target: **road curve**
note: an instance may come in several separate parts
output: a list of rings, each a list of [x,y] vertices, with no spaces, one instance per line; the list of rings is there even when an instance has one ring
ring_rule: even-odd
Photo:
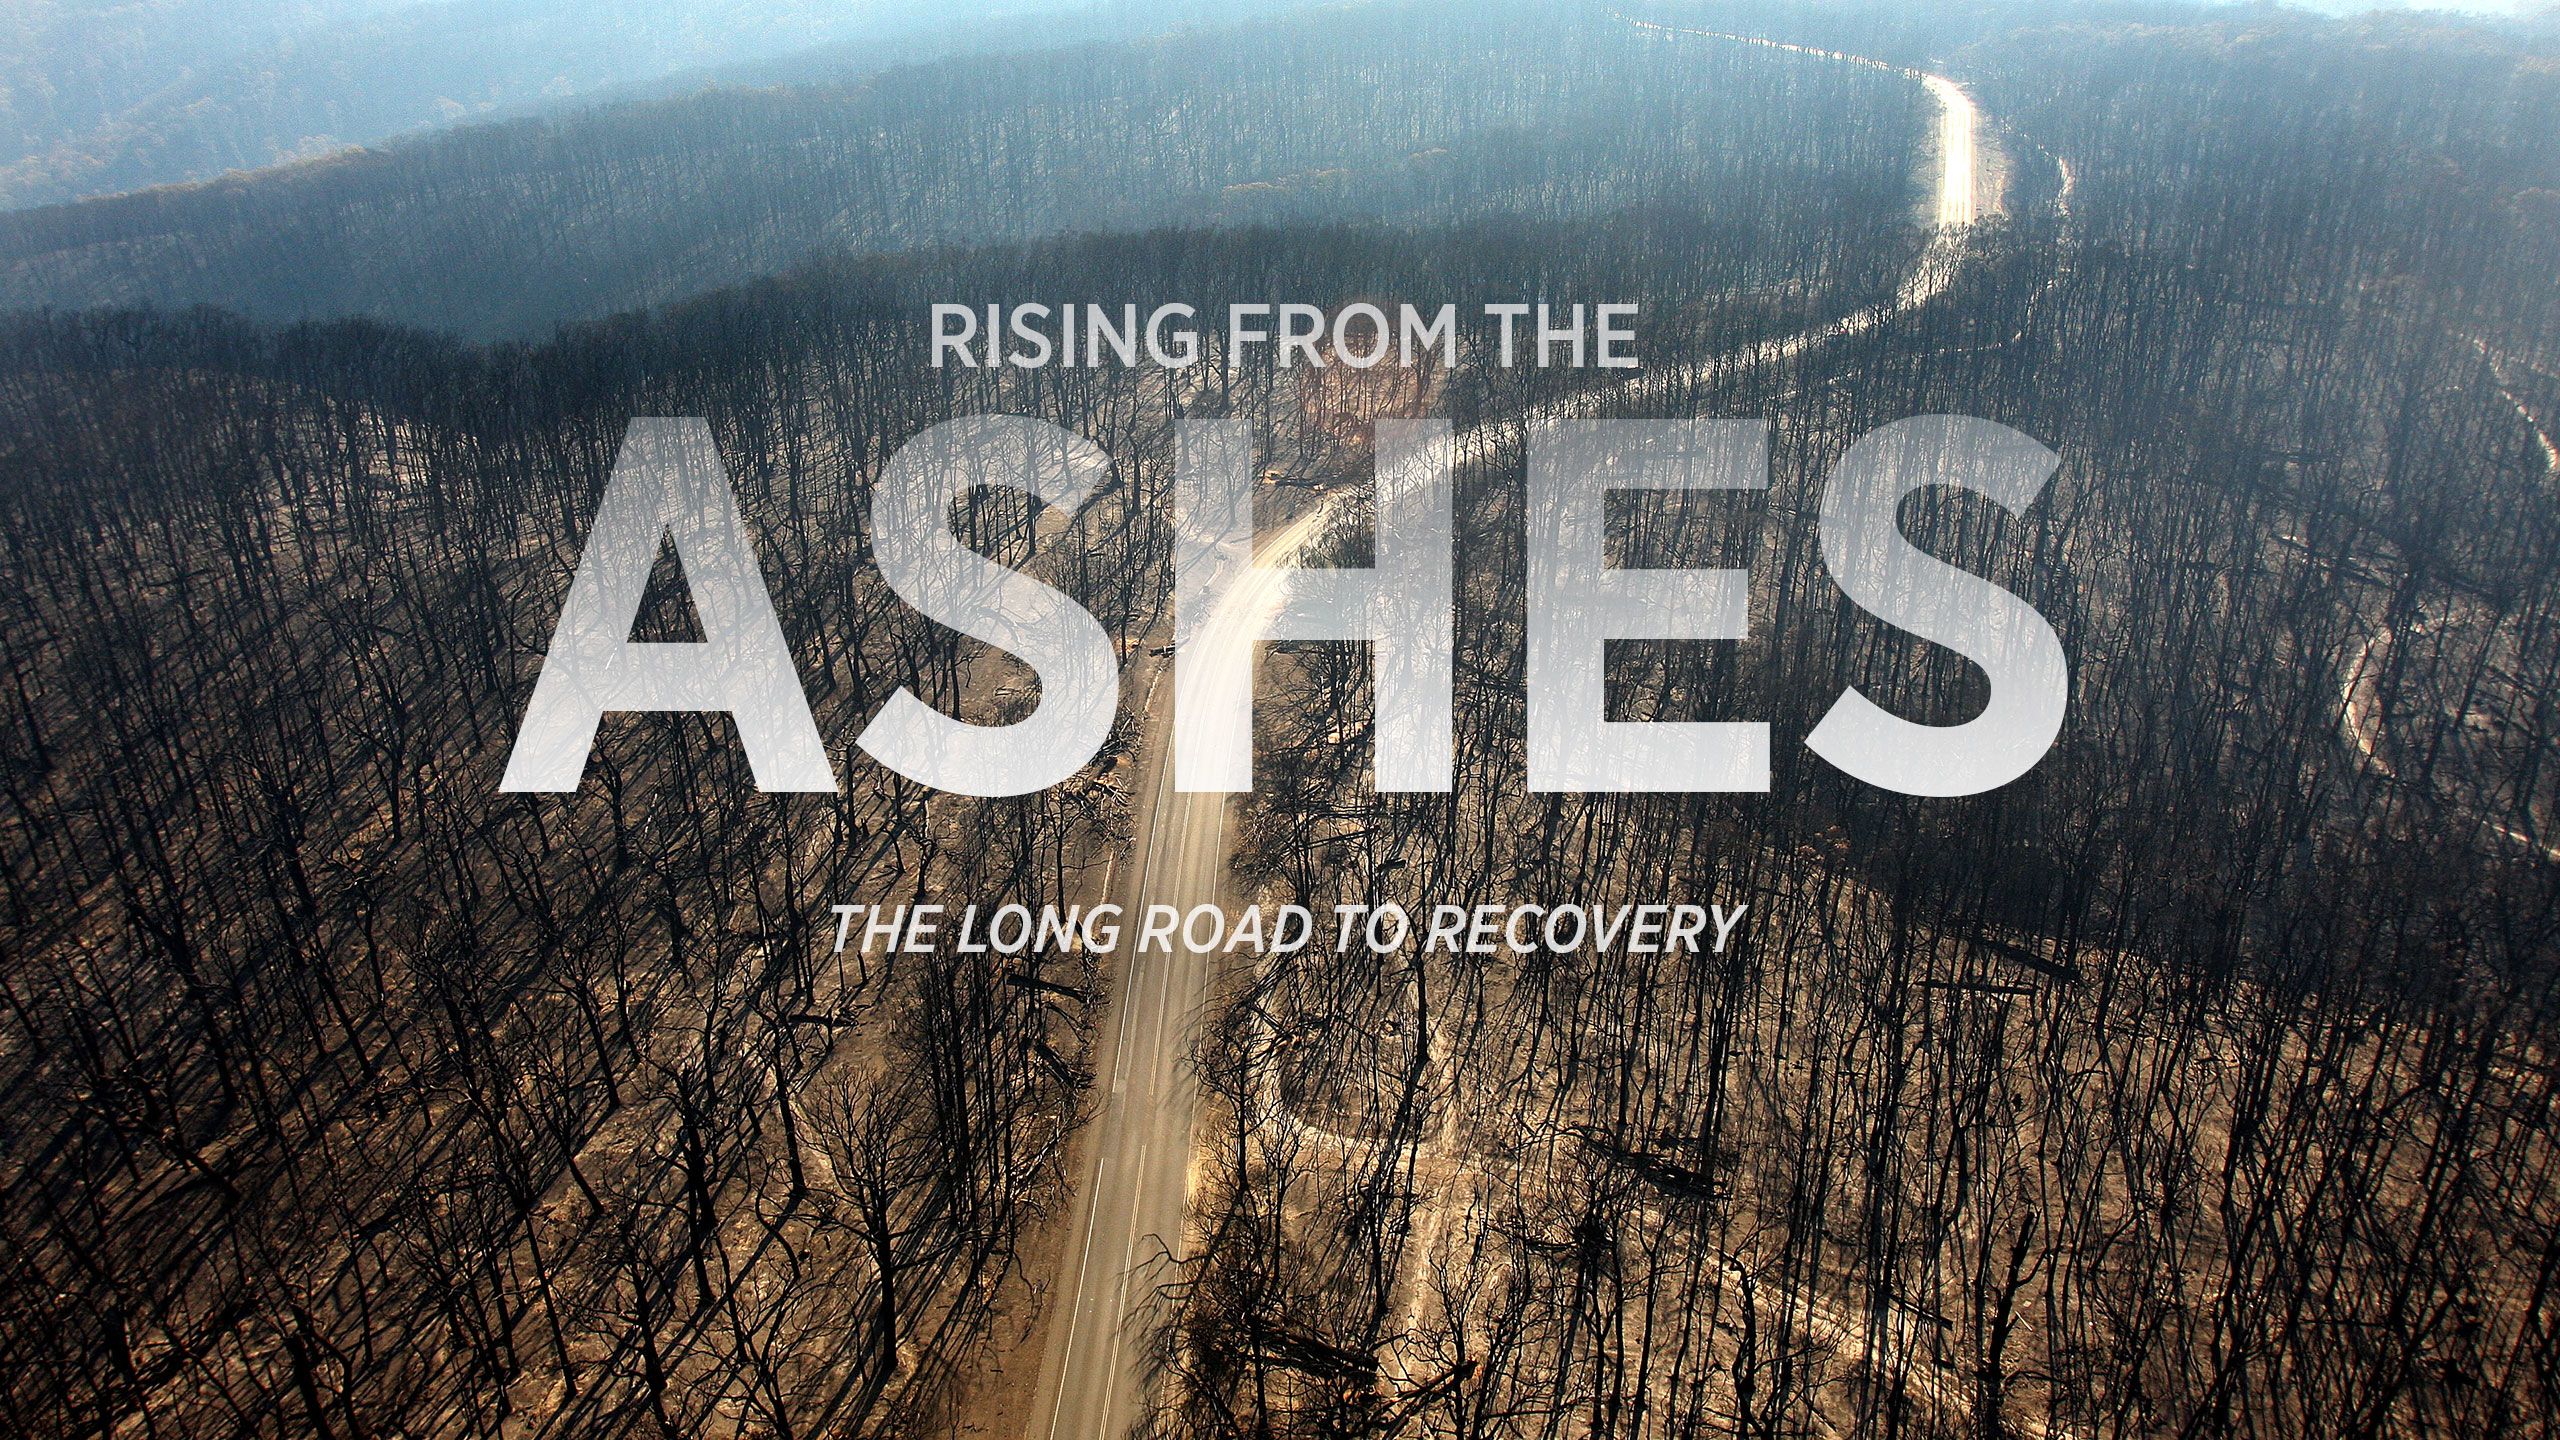
[[[2389,624],[2376,620],[2355,647],[2352,658],[2342,667],[2340,685],[2341,728],[2366,765],[2388,780],[2400,778],[2382,750],[2381,694],[2385,667],[2374,658],[2377,649],[2386,650],[2398,640]],[[2512,387],[2503,361],[2480,337],[2468,337],[2488,369],[2491,380],[2538,445],[2548,477],[2560,481],[2560,446],[2542,421]],[[2481,824],[2490,835],[2537,856],[2546,863],[2560,864],[2560,846],[2494,817],[2483,817]]]
[[[1145,1412],[1147,1308],[1166,1263],[1183,1245],[1198,1085],[1187,1067],[1193,1021],[1202,1012],[1216,956],[1179,948],[1171,955],[1122,952],[1126,969],[1102,1059],[1104,1099],[1070,1216],[1031,1421],[1031,1440],[1123,1440]],[[1961,250],[1960,231],[1981,216],[1980,115],[1972,98],[1953,80],[1860,57],[1720,32],[1686,30],[1619,16],[1642,30],[1759,45],[1828,60],[1894,70],[1922,84],[1939,108],[1932,234],[1891,306],[1870,308],[1790,336],[1671,372],[1642,372],[1627,384],[1578,396],[1529,417],[1533,422],[1583,413],[1596,401],[1635,402],[1729,365],[1772,361],[1863,330],[1930,301],[1952,282]],[[1177,791],[1160,731],[1142,779],[1133,851],[1114,876],[1112,897],[1133,917],[1155,903],[1186,909],[1227,900],[1227,795]],[[1286,598],[1286,570],[1318,536],[1337,511],[1330,499],[1259,543],[1255,565],[1226,592],[1195,643],[1214,649],[1249,645]],[[1176,716],[1175,744],[1190,743],[1181,728],[1205,722]]]

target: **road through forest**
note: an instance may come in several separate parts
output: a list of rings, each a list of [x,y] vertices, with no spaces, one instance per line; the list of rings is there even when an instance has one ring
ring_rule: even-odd
[[[1145,1304],[1183,1240],[1199,1087],[1187,1064],[1194,1020],[1205,1005],[1216,956],[1177,949],[1171,954],[1128,953],[1105,1052],[1102,1107],[1081,1173],[1057,1276],[1031,1423],[1031,1440],[1122,1440],[1145,1411]],[[1894,70],[1923,85],[1938,107],[1933,232],[1891,306],[1865,310],[1678,371],[1641,373],[1626,384],[1570,397],[1526,418],[1534,423],[1577,416],[1597,404],[1637,402],[1719,367],[1775,360],[1860,331],[1926,303],[1948,287],[1961,256],[1960,232],[1981,215],[1980,120],[1976,104],[1956,81],[1870,59],[1733,34],[1680,29],[1619,17],[1656,34],[1762,46],[1819,60]],[[1138,801],[1134,847],[1114,875],[1111,898],[1134,914],[1154,903],[1181,908],[1226,902],[1228,794],[1179,792],[1160,724]],[[1225,594],[1194,643],[1214,652],[1248,646],[1287,597],[1288,570],[1338,511],[1330,498],[1261,542],[1255,562]],[[1212,722],[1196,714],[1175,719],[1174,745],[1196,743],[1184,730]],[[1463,448],[1473,437],[1462,433],[1444,443]]]

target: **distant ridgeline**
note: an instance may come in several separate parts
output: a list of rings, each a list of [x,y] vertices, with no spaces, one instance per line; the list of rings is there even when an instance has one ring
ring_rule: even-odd
[[[1667,43],[1600,10],[1435,5],[1351,8],[1137,43],[942,61],[830,84],[732,90],[463,130],[198,185],[0,216],[0,306],[215,305],[272,321],[360,314],[479,337],[520,336],[777,272],[815,256],[1022,241],[1066,232],[1343,221],[1427,226],[1502,216],[1547,219],[1706,214],[1727,227],[1726,251],[1810,231],[1855,235],[1912,197],[1925,101],[1898,77],[1853,67],[1781,62],[1739,46]]]
[[[112,5],[24,0],[0,10],[0,209],[56,203],[254,169],[440,127],[559,112],[568,105],[689,93],[713,84],[775,84],[850,76],[952,55],[1122,37],[1189,24],[1221,23],[1292,7],[1296,0],[1154,0],[1146,5],[1063,0],[660,0],[641,6],[614,0],[126,0]]]

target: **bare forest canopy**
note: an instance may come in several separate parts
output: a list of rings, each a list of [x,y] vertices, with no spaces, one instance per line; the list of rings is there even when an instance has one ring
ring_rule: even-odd
[[[830,85],[727,91],[552,120],[470,129],[427,141],[183,190],[158,191],[0,218],[0,299],[24,305],[210,304],[275,319],[361,314],[475,335],[546,333],[556,323],[675,299],[831,252],[921,249],[1087,231],[1330,220],[1441,222],[1513,215],[1558,218],[1677,208],[1748,222],[1766,209],[1826,205],[1840,222],[1910,189],[1922,102],[1892,76],[1848,67],[1776,67],[1731,47],[1668,45],[1595,12],[1369,7],[1123,45],[947,61]],[[1843,117],[1829,126],[1795,124],[1804,113]]]
[[[949,61],[829,87],[718,94],[486,129],[210,186],[0,218],[12,297],[67,307],[0,326],[0,1436],[932,1435],[1037,1362],[1005,1347],[1035,1312],[1113,978],[1092,955],[832,955],[831,901],[1075,902],[1130,843],[1134,719],[1085,775],[1020,801],[927,793],[841,749],[842,795],[757,796],[725,721],[616,718],[573,800],[497,795],[496,779],[618,440],[634,415],[709,417],[824,734],[848,737],[897,685],[971,720],[1019,713],[1021,669],[902,606],[869,562],[868,486],[908,436],[958,414],[1037,414],[1096,440],[1114,470],[1073,516],[982,491],[954,515],[971,546],[1067,590],[1137,663],[1163,638],[1174,412],[1252,419],[1274,508],[1366,480],[1372,418],[1445,413],[1496,438],[1459,478],[1459,789],[1445,799],[1372,793],[1359,653],[1302,646],[1271,658],[1261,791],[1234,815],[1238,891],[1304,903],[1712,898],[1754,907],[1741,953],[1651,969],[1594,957],[1310,956],[1223,976],[1199,1048],[1212,1141],[1158,1353],[1169,1432],[1227,1436],[2542,1434],[2560,1411],[2560,766],[2560,484],[2553,65],[2464,27],[2168,9],[2061,24],[1950,10],[1934,62],[1983,100],[2005,205],[1930,304],[1764,364],[1702,367],[1657,413],[1771,417],[1772,489],[1621,514],[1622,557],[1752,567],[1751,642],[1612,647],[1618,718],[1773,718],[1781,757],[1845,681],[1947,720],[1980,703],[1976,672],[1837,603],[1814,550],[1815,483],[1856,434],[1915,413],[1979,414],[2036,435],[2065,463],[2026,518],[1944,495],[1905,507],[1914,538],[2028,598],[2076,663],[2070,724],[2028,778],[1965,802],[1911,802],[1790,762],[1767,797],[1526,795],[1520,773],[1523,458],[1502,424],[1578,376],[1469,367],[1344,388],[1266,366],[963,372],[924,366],[926,300],[1640,300],[1649,363],[1717,356],[1889,297],[1916,255],[1931,114],[1908,77],[1758,47],[1642,33],[1605,10],[1356,7],[1129,46]],[[1909,10],[1718,8],[1649,13],[1919,62],[1931,22]],[[643,611],[642,639],[683,632],[673,600]]]

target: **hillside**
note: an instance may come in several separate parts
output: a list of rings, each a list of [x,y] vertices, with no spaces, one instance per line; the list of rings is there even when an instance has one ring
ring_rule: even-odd
[[[1350,10],[1120,45],[947,61],[840,84],[729,91],[464,131],[253,176],[0,217],[0,303],[28,306],[212,304],[269,320],[358,314],[481,337],[543,334],[558,322],[662,303],[831,252],[928,249],[1069,232],[1328,220],[1447,222],[1510,214],[1560,216],[1677,209],[1740,224],[1763,246],[1786,227],[1851,226],[1910,192],[1916,102],[1888,77],[1834,67],[1772,67],[1726,51],[1665,45],[1624,24],[1518,7],[1487,23],[1428,7]],[[1799,123],[1810,116],[1856,117],[1836,126]],[[1204,92],[1199,74],[1232,77]]]

